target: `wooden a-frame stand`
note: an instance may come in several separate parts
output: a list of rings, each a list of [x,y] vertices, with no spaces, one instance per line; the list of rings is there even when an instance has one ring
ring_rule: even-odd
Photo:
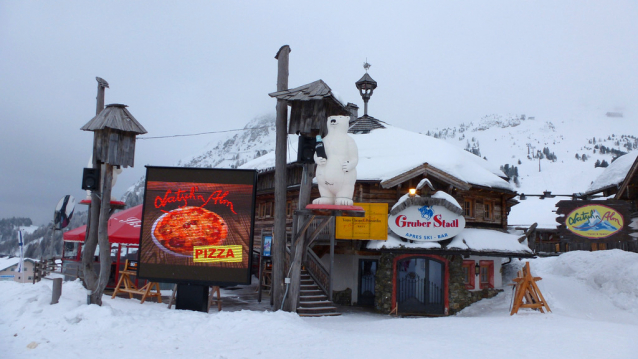
[[[133,299],[133,294],[142,295],[141,302],[142,305],[148,297],[156,297],[158,303],[162,303],[160,288],[158,282],[147,282],[142,288],[138,288],[129,276],[136,275],[137,262],[129,263],[128,258],[125,263],[124,270],[120,271],[120,277],[113,293],[112,298],[113,300],[119,292],[128,293],[130,299]],[[151,292],[154,287],[157,292]],[[122,284],[124,284],[124,288],[120,288]]]
[[[515,287],[515,291],[512,310],[510,315],[516,314],[520,308],[527,308],[538,309],[541,313],[545,313],[543,309],[544,306],[549,313],[551,311],[535,281],[541,280],[541,277],[532,277],[530,269],[529,262],[526,262],[524,268],[518,272],[518,277],[513,279]]]

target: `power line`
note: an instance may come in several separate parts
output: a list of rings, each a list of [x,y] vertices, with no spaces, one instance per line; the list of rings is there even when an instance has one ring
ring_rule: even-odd
[[[159,139],[163,138],[184,137],[196,136],[210,134],[223,133],[241,131],[249,130],[260,129],[270,128],[272,126],[261,126],[263,127],[248,128],[219,131],[213,131],[191,134],[187,134],[169,135],[165,136],[143,137],[138,137],[137,140]]]

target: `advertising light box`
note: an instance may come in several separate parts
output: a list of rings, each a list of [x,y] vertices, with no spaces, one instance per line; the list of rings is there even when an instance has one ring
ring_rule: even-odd
[[[147,166],[146,182],[140,242],[138,277],[162,282],[207,284],[211,285],[250,284],[251,253],[253,241],[254,209],[257,173],[251,170],[209,169],[195,168],[153,167]]]

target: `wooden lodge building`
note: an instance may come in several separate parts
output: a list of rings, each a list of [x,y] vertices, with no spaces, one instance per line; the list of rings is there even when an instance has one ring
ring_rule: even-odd
[[[467,226],[458,236],[438,242],[411,242],[388,231],[387,240],[373,240],[369,238],[343,239],[335,238],[336,226],[333,220],[309,247],[303,264],[312,279],[324,293],[336,303],[343,305],[372,306],[381,313],[395,312],[400,315],[450,315],[476,301],[493,296],[504,288],[501,272],[502,263],[515,258],[532,257],[533,253],[527,245],[527,238],[506,233],[510,208],[518,202],[514,198],[516,193],[498,166],[438,139],[398,128],[367,115],[358,117],[356,105],[348,104],[346,108],[351,112],[349,133],[358,145],[359,158],[356,183],[353,197],[355,204],[387,204],[389,210],[424,179],[428,179],[435,191],[441,191],[453,197],[459,203]],[[275,154],[272,152],[244,164],[241,168],[258,170],[255,230],[255,247],[260,245],[261,231],[272,231],[275,216],[282,215],[274,212],[274,170]],[[302,165],[296,163],[296,149],[288,148],[286,221],[289,239],[293,224],[293,214],[296,209],[302,177]],[[303,285],[298,313],[314,313],[310,306],[329,307],[316,301],[305,303]],[[427,187],[420,190],[420,196],[428,196],[432,190]],[[310,199],[320,196],[315,182]],[[288,143],[296,144],[298,139],[296,135],[290,133]],[[334,240],[334,258],[330,256],[330,239]]]

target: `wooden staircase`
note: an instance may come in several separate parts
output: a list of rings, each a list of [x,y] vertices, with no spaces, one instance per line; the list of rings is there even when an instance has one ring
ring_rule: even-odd
[[[334,304],[326,295],[323,291],[315,282],[306,269],[302,269],[300,280],[300,297],[297,312],[299,316],[306,317],[333,316],[338,316],[342,314],[337,311],[337,309]]]

